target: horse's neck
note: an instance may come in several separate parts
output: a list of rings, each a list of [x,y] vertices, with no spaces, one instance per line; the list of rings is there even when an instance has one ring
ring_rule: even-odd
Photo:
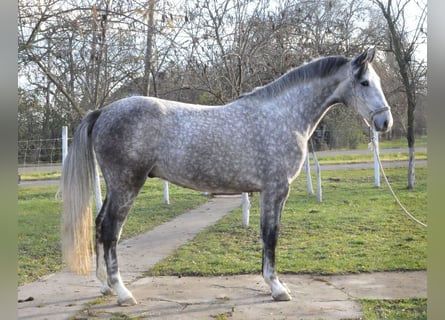
[[[318,124],[330,107],[339,102],[342,102],[339,93],[343,91],[342,86],[345,74],[339,73],[340,74],[320,79],[315,79],[309,80],[304,83],[290,85],[286,88],[267,96],[266,94],[249,96],[243,99],[236,100],[229,105],[237,109],[242,105],[242,108],[252,108],[251,113],[263,113],[265,117],[260,117],[265,121],[271,121],[274,119],[280,122],[281,126],[287,126],[289,130],[297,132],[308,140]]]
[[[314,80],[300,88],[296,88],[291,94],[287,95],[287,107],[290,108],[290,115],[295,127],[294,129],[307,136],[307,140],[311,136],[316,127],[328,110],[336,103],[341,102],[336,92],[341,82],[333,77],[330,79],[325,79],[322,81]]]

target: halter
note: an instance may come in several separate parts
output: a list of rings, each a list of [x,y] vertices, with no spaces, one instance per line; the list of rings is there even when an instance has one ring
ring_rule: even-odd
[[[382,113],[386,111],[390,111],[390,107],[389,106],[385,106],[385,107],[380,108],[376,110],[372,111],[369,113],[370,115],[371,120],[373,120],[374,116],[376,116],[378,114]]]

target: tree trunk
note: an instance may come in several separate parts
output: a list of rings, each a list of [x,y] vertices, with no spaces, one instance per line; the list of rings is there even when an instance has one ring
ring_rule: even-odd
[[[415,90],[414,85],[410,85],[409,87],[411,90],[407,92],[407,101],[408,109],[407,113],[408,117],[407,122],[407,139],[409,151],[409,156],[408,177],[408,182],[407,189],[412,190],[415,185],[415,147],[414,149],[415,141],[414,118],[414,112],[416,104]]]
[[[413,55],[412,45],[408,46],[404,46],[404,36],[402,30],[397,30],[397,26],[396,23],[397,19],[391,9],[392,4],[391,0],[387,1],[386,8],[383,1],[375,0],[376,4],[381,8],[384,17],[388,24],[390,43],[398,65],[400,74],[406,95],[407,107],[407,137],[409,152],[408,181],[407,189],[413,189],[415,182],[415,168],[414,145],[415,141],[414,130],[414,112],[416,104],[416,91],[414,79],[410,69],[410,61],[412,61]]]
[[[413,189],[415,184],[415,152],[414,147],[410,147],[409,150],[409,156],[408,175],[408,184],[407,189]]]
[[[150,92],[150,78],[152,58],[153,37],[154,31],[154,14],[155,0],[148,0],[147,25],[148,23],[147,29],[146,48],[146,52],[144,62],[145,63],[144,70],[143,82],[142,95],[145,96],[149,96]]]

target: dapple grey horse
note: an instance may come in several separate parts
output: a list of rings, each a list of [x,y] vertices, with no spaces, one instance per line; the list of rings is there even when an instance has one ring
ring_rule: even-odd
[[[287,286],[279,280],[275,268],[275,253],[282,210],[289,193],[289,185],[299,174],[307,152],[307,142],[320,120],[333,104],[342,103],[369,121],[377,131],[384,132],[391,128],[393,121],[389,106],[382,91],[380,80],[372,66],[375,50],[371,49],[351,59],[340,56],[331,56],[318,59],[290,71],[271,83],[247,93],[227,105],[215,106],[202,106],[147,97],[134,96],[119,100],[88,114],[78,127],[63,167],[61,188],[63,192],[62,237],[62,251],[64,259],[74,271],[88,274],[93,247],[90,199],[96,160],[102,172],[106,186],[106,196],[101,209],[95,220],[96,236],[95,245],[97,264],[97,275],[103,285],[100,291],[104,294],[117,293],[118,303],[124,305],[137,303],[132,294],[124,285],[119,272],[116,249],[123,225],[134,200],[147,178],[157,177],[188,188],[216,193],[260,192],[262,253],[262,272],[265,282],[270,286],[273,300],[291,300]]]

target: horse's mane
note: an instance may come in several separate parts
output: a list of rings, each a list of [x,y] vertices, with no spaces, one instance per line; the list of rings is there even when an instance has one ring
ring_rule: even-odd
[[[349,61],[349,59],[343,56],[330,56],[328,57],[320,58],[308,63],[290,70],[289,71],[270,83],[264,86],[255,88],[250,92],[241,95],[238,99],[249,97],[272,96],[286,88],[300,82],[307,81],[316,77],[319,78],[323,78],[332,74]]]

